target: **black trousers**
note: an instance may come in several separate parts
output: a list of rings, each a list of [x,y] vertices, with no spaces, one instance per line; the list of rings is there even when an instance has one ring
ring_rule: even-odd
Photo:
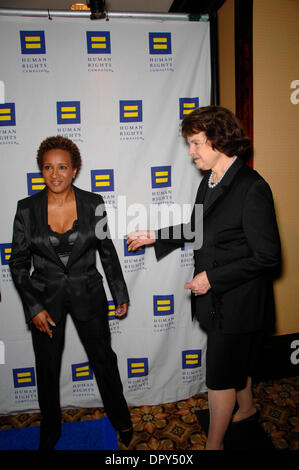
[[[131,426],[130,413],[123,393],[123,389],[117,363],[117,357],[111,347],[111,338],[107,312],[101,312],[88,321],[79,321],[73,318],[79,337],[84,347],[96,380],[106,413],[111,423],[116,430],[124,430]],[[41,414],[40,439],[40,448],[53,448],[59,438],[61,431],[60,384],[61,363],[64,344],[66,319],[67,313],[53,329],[53,335],[52,339],[35,328],[32,323],[31,330],[35,355],[38,397]]]

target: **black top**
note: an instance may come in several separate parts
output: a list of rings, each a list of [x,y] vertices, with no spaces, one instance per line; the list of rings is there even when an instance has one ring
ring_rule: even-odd
[[[64,265],[66,265],[68,261],[70,255],[72,251],[73,246],[77,238],[78,234],[78,220],[75,220],[71,229],[63,233],[59,233],[52,230],[49,225],[49,238],[52,245],[59,258],[60,258]]]

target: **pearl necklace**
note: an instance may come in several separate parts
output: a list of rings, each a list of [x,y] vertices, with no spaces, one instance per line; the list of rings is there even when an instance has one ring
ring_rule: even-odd
[[[213,175],[213,170],[212,170],[208,180],[208,187],[212,189],[213,188],[217,186],[221,181],[225,175],[226,173],[233,164],[237,158],[237,156],[234,156],[231,163],[230,164],[226,169],[222,175],[217,181],[213,183],[212,181]]]

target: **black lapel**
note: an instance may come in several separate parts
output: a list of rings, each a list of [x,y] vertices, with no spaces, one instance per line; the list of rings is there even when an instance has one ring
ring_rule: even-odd
[[[67,266],[68,267],[76,260],[81,253],[87,238],[88,231],[90,230],[90,214],[92,209],[92,205],[85,204],[84,192],[78,188],[74,186],[72,186],[75,194],[77,210],[78,228],[78,235],[73,247],[71,254],[68,261]]]
[[[204,200],[208,185],[208,176],[210,175],[205,175],[200,183],[196,197],[195,203],[198,204],[203,204]]]
[[[219,201],[223,200],[223,198],[228,192],[232,186],[236,176],[241,168],[243,168],[244,164],[243,160],[239,157],[233,164],[232,166],[224,177],[221,183],[219,188],[215,187],[215,190],[217,190],[217,194],[215,198],[209,200],[206,204],[203,201],[203,217],[206,217],[208,213],[212,210]],[[207,179],[205,189],[205,193],[207,188],[208,182],[208,176]]]

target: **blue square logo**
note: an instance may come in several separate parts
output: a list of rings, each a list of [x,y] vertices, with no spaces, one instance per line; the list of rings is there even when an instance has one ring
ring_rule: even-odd
[[[31,387],[36,385],[35,374],[34,368],[33,367],[29,367],[27,368],[23,368],[13,369],[13,374],[14,386],[15,388],[26,387]]]
[[[153,307],[154,315],[157,316],[161,316],[174,314],[174,296],[172,295],[154,295],[153,298]]]
[[[128,358],[127,360],[128,374],[128,378],[143,377],[148,375],[148,358]]]
[[[87,50],[88,54],[110,54],[111,52],[111,47],[110,32],[108,31],[88,31],[86,32],[87,42]]]
[[[181,121],[185,116],[186,116],[192,112],[194,110],[199,107],[199,98],[197,97],[193,98],[180,98],[179,101],[179,111]]]
[[[22,54],[46,54],[45,35],[44,31],[20,31],[21,51]]]
[[[112,169],[104,169],[102,170],[91,170],[91,184],[92,192],[114,191],[114,170]]]
[[[13,103],[8,103],[4,104],[0,104],[0,126],[15,126],[16,124],[15,109],[15,104]]]
[[[32,195],[44,189],[46,185],[43,177],[42,174],[37,172],[38,173],[28,173],[27,176],[27,187],[28,195]]]
[[[1,263],[4,267],[4,265],[8,265],[9,260],[11,256],[12,248],[12,244],[10,243],[2,243],[4,244],[0,244],[0,249]]]
[[[193,369],[201,366],[201,355],[202,351],[200,350],[184,350],[186,351],[182,351],[182,368],[185,369]]]
[[[57,102],[57,124],[80,124],[81,122],[80,102],[78,101],[64,101],[62,102]]]
[[[157,188],[170,187],[171,185],[171,166],[160,166],[156,167],[151,167],[151,174],[152,188]]]
[[[81,381],[92,380],[93,378],[93,372],[88,362],[84,362],[86,363],[72,364],[72,380],[75,381]]]
[[[149,53],[152,54],[171,54],[172,52],[171,37],[171,33],[159,32],[150,32],[149,35]]]
[[[130,122],[142,122],[143,116],[142,104],[142,100],[121,100],[120,103],[120,121],[121,123]]]

